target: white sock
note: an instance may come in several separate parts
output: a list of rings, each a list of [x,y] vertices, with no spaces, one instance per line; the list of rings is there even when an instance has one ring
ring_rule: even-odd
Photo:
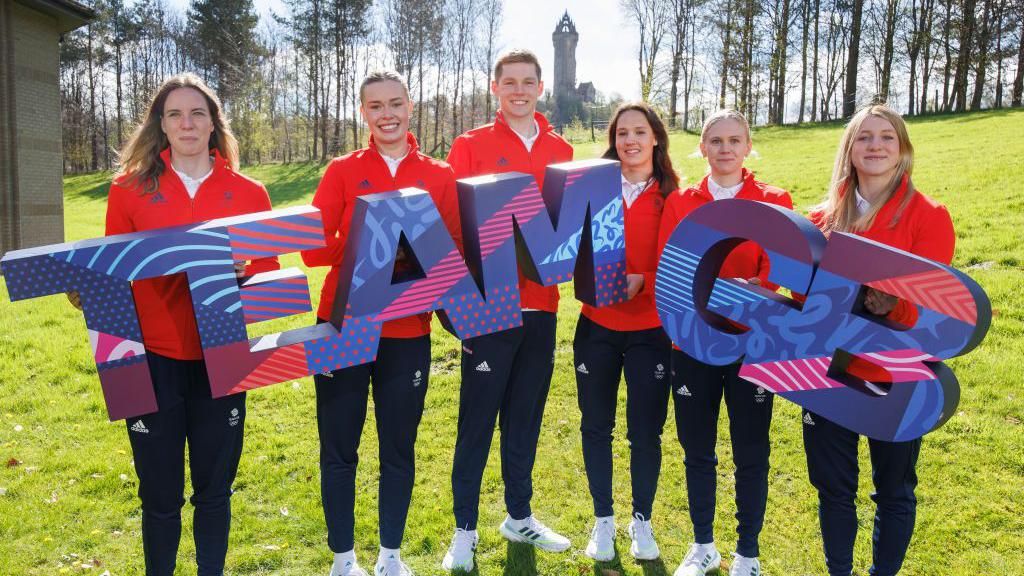
[[[400,555],[400,549],[391,549],[381,546],[379,552],[378,561],[384,560],[392,558],[399,561],[401,560]]]
[[[716,547],[714,541],[711,541],[713,542],[698,544],[699,548],[706,552],[709,552],[716,549]]]
[[[614,515],[610,515],[612,516],[598,517],[595,518],[597,524],[598,523],[606,522],[614,525]]]
[[[522,519],[514,519],[509,514],[508,519],[508,523],[511,528],[517,530],[524,527],[528,525],[529,517]]]
[[[354,549],[346,552],[334,554],[334,564],[331,572],[332,576],[336,574],[341,574],[343,569],[345,569],[348,565],[356,563]]]

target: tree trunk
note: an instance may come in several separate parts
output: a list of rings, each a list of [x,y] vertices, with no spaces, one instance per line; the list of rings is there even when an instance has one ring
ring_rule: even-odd
[[[725,15],[725,26],[721,57],[722,61],[721,68],[720,81],[719,108],[725,108],[725,101],[730,61],[731,37],[733,25],[733,0],[727,0]]]
[[[861,23],[863,7],[863,0],[852,0],[852,16],[849,41],[847,54],[846,79],[843,97],[843,118],[849,118],[855,113],[857,104],[856,99],[857,77],[859,58]]]
[[[960,27],[959,50],[953,88],[953,109],[959,113],[966,109],[967,89],[967,76],[970,64],[971,48],[973,41],[976,22],[975,17],[976,0],[965,0],[963,8],[963,22]]]
[[[992,25],[991,21],[992,9],[992,0],[984,0],[981,29],[978,39],[978,59],[976,65],[975,85],[970,108],[978,111],[981,107],[981,103],[986,81],[989,50],[991,42],[991,37]]]
[[[802,39],[801,48],[801,93],[798,117],[798,124],[803,123],[806,102],[807,64],[807,47],[809,39],[810,15],[810,6],[808,0],[804,0],[801,4]]]
[[[812,86],[812,96],[810,121],[815,122],[817,118],[818,90],[819,54],[819,32],[820,10],[820,0],[814,0],[814,35],[811,82]]]
[[[1018,39],[1018,48],[1016,72],[1012,92],[1011,107],[1022,107],[1022,96],[1024,96],[1024,23],[1022,23]],[[1024,20],[1024,14],[1018,14],[1019,20]]]
[[[952,0],[945,0],[945,17],[943,25],[943,38],[942,38],[944,53],[943,88],[943,94],[942,109],[948,112],[952,106],[952,102],[950,98],[951,76],[951,72],[953,68],[951,41],[952,21]]]

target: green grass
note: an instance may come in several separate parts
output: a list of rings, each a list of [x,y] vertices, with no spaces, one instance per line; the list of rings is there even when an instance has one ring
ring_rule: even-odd
[[[993,325],[985,342],[968,356],[951,361],[963,387],[959,412],[947,425],[926,437],[920,460],[917,528],[903,572],[910,575],[1024,574],[1024,396],[1019,359],[1024,355],[1024,252],[1020,240],[1024,219],[1024,111],[1004,111],[913,120],[909,128],[917,150],[916,185],[949,206],[959,237],[954,265],[969,272],[987,291],[993,303]],[[0,287],[0,574],[139,574],[143,573],[137,486],[123,422],[108,423],[81,316],[60,296],[11,304]],[[671,417],[664,432],[664,464],[654,518],[664,563],[638,564],[630,558],[624,529],[629,509],[628,450],[621,427],[614,444],[616,506],[619,513],[621,561],[596,566],[582,554],[592,520],[581,454],[570,343],[579,305],[563,286],[555,377],[547,407],[535,475],[534,509],[540,518],[572,539],[574,548],[564,554],[549,554],[506,544],[495,528],[504,515],[498,457],[493,453],[483,483],[477,574],[671,574],[692,538],[687,512],[681,452]],[[236,484],[229,574],[326,575],[330,560],[319,496],[314,391],[308,378],[250,393],[245,450]],[[450,476],[459,386],[457,341],[436,327],[430,388],[418,446],[418,475],[402,555],[418,574],[436,574],[452,530]],[[775,411],[768,514],[760,545],[767,574],[822,574],[823,566],[815,497],[806,477],[798,408],[780,400]],[[822,196],[842,126],[767,128],[755,133],[756,156],[747,163],[763,180],[792,190],[798,210],[805,211]],[[73,240],[101,235],[108,174],[91,174],[65,179],[66,238]],[[357,497],[356,551],[364,565],[372,566],[376,551],[376,440],[371,409],[362,445]],[[259,166],[246,171],[266,183],[277,206],[308,202],[324,167],[315,165]],[[724,417],[721,426],[717,540],[724,555],[735,547],[732,465]],[[857,573],[865,575],[870,557],[871,514],[869,465],[864,448],[861,455],[860,532],[856,550]],[[674,163],[691,183],[704,174],[693,134],[675,134],[671,144]],[[190,511],[187,505],[178,573],[195,574]],[[310,322],[308,317],[273,322],[273,331]],[[595,156],[601,144],[579,144],[577,158]],[[323,270],[309,274],[318,292]],[[291,255],[282,264],[299,265]]]

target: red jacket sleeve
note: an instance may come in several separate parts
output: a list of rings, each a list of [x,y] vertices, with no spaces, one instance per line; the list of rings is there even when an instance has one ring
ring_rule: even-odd
[[[461,224],[456,183],[453,170],[449,170],[444,182],[439,210],[442,218],[458,249],[462,252],[462,241]]]
[[[777,291],[779,286],[773,283],[768,282],[768,278],[770,271],[770,261],[764,249],[759,249],[757,277],[761,280],[761,286],[768,290]],[[793,205],[791,197],[788,192],[784,191],[781,193],[767,198],[771,203],[791,210],[793,209]]]
[[[281,268],[278,259],[275,255],[274,257],[264,258],[251,261],[247,266],[245,270],[245,275],[250,276],[259,273],[277,270]],[[257,212],[272,210],[272,205],[266,188],[261,184],[256,192],[256,196],[254,206]]]
[[[470,147],[465,137],[457,137],[454,141],[446,159],[447,163],[452,167],[455,179],[476,176],[472,172],[472,163]]]
[[[955,234],[952,221],[949,213],[945,206],[941,205],[929,212],[927,217],[921,219],[915,228],[913,241],[909,251],[915,255],[948,265],[952,262],[955,246]],[[902,325],[911,326],[916,322],[918,314],[916,306],[912,303],[901,298],[886,318]]]
[[[127,207],[128,202],[125,196],[131,192],[112,182],[108,196],[105,230],[105,235],[108,236],[134,232],[134,226],[130,218]]]
[[[681,219],[677,207],[679,202],[678,197],[678,192],[674,191],[666,198],[659,226],[659,230],[657,248],[659,256],[658,261],[666,245],[669,238]]]
[[[329,266],[340,264],[343,253],[347,230],[343,230],[341,221],[345,210],[345,190],[341,163],[335,161],[330,163],[319,184],[311,205],[320,210],[323,224],[326,247],[303,251],[301,255],[303,262],[308,266]]]

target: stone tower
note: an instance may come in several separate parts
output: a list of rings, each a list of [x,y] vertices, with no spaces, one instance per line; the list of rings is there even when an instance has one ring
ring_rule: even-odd
[[[552,37],[554,48],[554,86],[552,92],[556,100],[560,97],[576,97],[576,66],[575,51],[579,37],[574,23],[566,11],[556,27]]]

